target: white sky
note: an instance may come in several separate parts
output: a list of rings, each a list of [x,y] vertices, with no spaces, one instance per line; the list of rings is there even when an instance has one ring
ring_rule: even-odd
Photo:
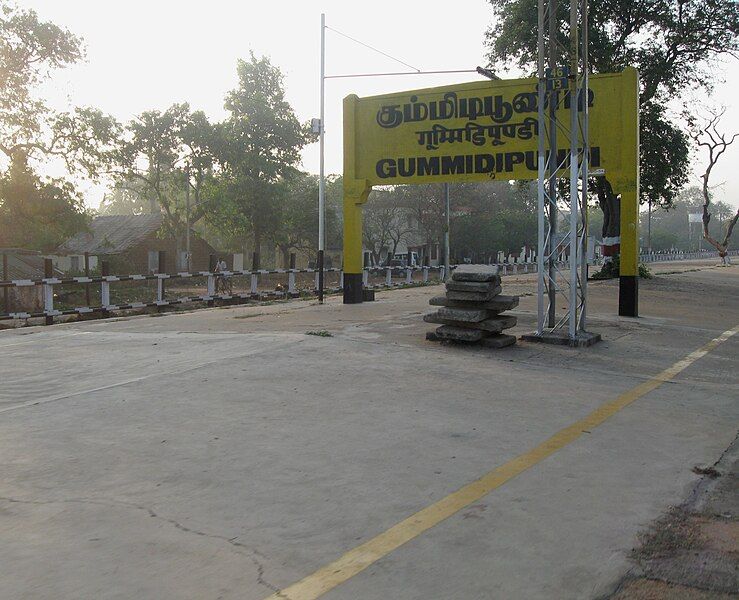
[[[326,12],[326,24],[361,40],[423,70],[472,69],[485,63],[484,33],[492,17],[486,0],[404,0],[376,0],[370,3],[335,0],[302,0],[263,2],[212,0],[208,2],[187,0],[18,0],[19,5],[35,9],[41,17],[67,27],[86,41],[87,62],[57,73],[43,91],[53,105],[63,110],[73,105],[92,105],[124,121],[147,109],[164,109],[175,102],[188,101],[193,109],[203,109],[214,121],[224,118],[223,95],[236,85],[236,60],[253,52],[267,56],[284,72],[287,95],[302,122],[319,115],[320,12]],[[475,73],[469,74],[327,80],[326,85],[326,173],[342,172],[341,126],[341,100],[352,92],[359,96],[480,79]],[[403,66],[327,31],[326,74],[406,70]],[[709,104],[728,106],[723,122],[726,130],[739,131],[739,110],[731,100],[739,91],[739,69],[736,60],[724,66],[725,83],[719,86]],[[739,141],[714,171],[713,184],[724,183],[716,192],[716,198],[739,207],[739,177],[735,166],[739,161]],[[318,172],[318,144],[305,148],[302,167],[311,172]],[[86,190],[86,203],[95,208],[102,198],[102,189],[91,185]]]

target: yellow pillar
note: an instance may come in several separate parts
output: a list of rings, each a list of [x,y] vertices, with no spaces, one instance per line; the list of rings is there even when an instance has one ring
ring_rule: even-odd
[[[613,183],[615,191],[621,195],[620,204],[620,247],[619,316],[638,317],[638,277],[639,243],[639,123],[638,115],[639,96],[638,72],[630,67],[624,70],[624,76],[629,82],[630,93],[624,96],[623,115],[635,115],[634,122],[625,127],[622,141],[623,155],[623,164],[627,166],[623,172],[618,174]]]
[[[344,195],[343,204],[343,239],[344,303],[359,303],[363,301],[362,280],[363,259],[362,230],[362,206],[367,200],[371,187],[367,181],[362,179],[356,179],[355,137],[357,129],[355,121],[358,96],[352,95],[344,98],[344,165],[343,188]]]

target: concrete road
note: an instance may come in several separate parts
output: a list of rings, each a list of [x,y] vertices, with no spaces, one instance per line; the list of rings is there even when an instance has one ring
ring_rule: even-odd
[[[439,286],[385,292],[373,303],[344,307],[333,297],[325,307],[308,302],[219,309],[2,331],[0,339],[0,598],[54,599],[207,598],[262,599],[268,597],[386,600],[524,598],[595,598],[608,593],[629,568],[628,553],[637,543],[637,534],[670,505],[680,503],[695,480],[693,465],[714,463],[737,435],[739,335],[727,334],[685,363],[678,362],[739,324],[739,267],[713,268],[706,263],[660,270],[680,271],[642,282],[641,319],[616,318],[616,285],[610,281],[591,284],[591,329],[602,333],[604,342],[584,351],[524,343],[499,352],[426,343],[421,315]],[[425,511],[487,473],[513,469],[523,459],[526,467],[444,518]],[[504,293],[523,293],[516,334],[534,328],[534,279],[523,276],[504,279]],[[345,578],[323,568],[373,540],[378,553],[368,566]],[[394,548],[385,532],[412,516],[430,525]],[[565,429],[618,398],[632,399],[591,429]],[[562,430],[577,431],[546,455],[535,449]],[[322,586],[318,594],[292,585],[315,573]],[[654,377],[678,363],[674,378]],[[333,337],[305,335],[323,329]]]

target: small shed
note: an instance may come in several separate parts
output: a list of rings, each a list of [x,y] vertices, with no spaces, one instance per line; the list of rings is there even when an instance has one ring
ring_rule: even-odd
[[[100,260],[109,260],[112,273],[151,273],[158,271],[158,259],[160,250],[165,252],[165,270],[170,273],[185,270],[187,265],[184,244],[178,244],[176,240],[161,233],[162,216],[157,214],[146,215],[113,215],[96,217],[90,225],[88,231],[78,233],[60,246],[56,253],[62,257],[84,256],[86,252]],[[190,236],[191,270],[196,271],[207,270],[209,265],[209,256],[216,253],[215,249],[191,230]],[[79,260],[73,264],[81,264]]]

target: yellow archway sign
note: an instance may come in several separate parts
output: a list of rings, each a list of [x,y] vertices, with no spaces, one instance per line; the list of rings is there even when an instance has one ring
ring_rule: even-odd
[[[513,80],[483,81],[361,98],[351,94],[344,100],[344,302],[349,303],[362,302],[362,210],[372,186],[422,183],[525,179],[538,179],[537,78]],[[621,306],[631,293],[636,313],[636,279],[638,263],[638,79],[636,69],[630,68],[621,73],[591,75],[589,96],[590,168],[603,169],[615,192],[621,196]],[[558,108],[564,113],[559,121],[565,132],[569,126],[570,94],[564,90],[564,100]]]

